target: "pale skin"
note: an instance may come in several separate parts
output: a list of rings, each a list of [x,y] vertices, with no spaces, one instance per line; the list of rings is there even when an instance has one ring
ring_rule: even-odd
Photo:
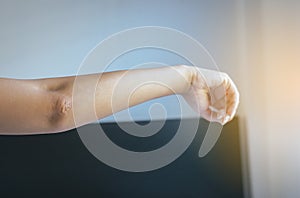
[[[33,134],[54,133],[61,132],[90,123],[132,106],[157,98],[175,94],[182,95],[189,105],[201,116],[209,121],[216,121],[224,124],[228,122],[233,118],[237,108],[238,100],[238,92],[229,77],[225,75],[226,78],[218,82],[216,86],[220,86],[225,89],[224,96],[217,101],[212,102],[210,95],[212,85],[206,80],[216,81],[213,77],[205,76],[199,68],[182,65],[175,66],[147,69],[125,70],[86,75],[54,78],[26,80],[0,78],[0,134],[9,134],[14,135]],[[220,117],[209,107],[225,109],[226,115]]]

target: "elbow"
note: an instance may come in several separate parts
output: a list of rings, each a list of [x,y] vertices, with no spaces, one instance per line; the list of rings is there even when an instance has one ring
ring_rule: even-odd
[[[52,132],[62,132],[71,129],[73,125],[73,120],[72,101],[72,97],[65,93],[57,92],[53,94],[52,95],[50,101],[51,99],[49,122],[49,130]]]

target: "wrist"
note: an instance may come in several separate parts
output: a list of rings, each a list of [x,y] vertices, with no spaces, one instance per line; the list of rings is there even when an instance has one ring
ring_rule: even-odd
[[[182,74],[184,80],[183,84],[182,89],[179,94],[184,94],[190,91],[191,88],[193,84],[196,77],[197,77],[197,73],[198,73],[196,68],[192,66],[182,65],[177,65],[179,66],[175,66],[175,68],[178,68],[180,73]]]

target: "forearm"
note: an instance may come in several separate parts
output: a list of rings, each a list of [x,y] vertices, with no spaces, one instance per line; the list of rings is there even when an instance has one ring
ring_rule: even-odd
[[[149,69],[126,70],[81,76],[56,79],[49,79],[50,87],[66,97],[68,99],[72,100],[72,108],[69,108],[64,114],[58,114],[59,118],[57,120],[58,127],[57,130],[61,131],[83,125],[105,117],[119,111],[155,98],[157,98],[173,94],[179,94],[187,92],[190,86],[192,75],[190,67],[184,66],[175,66],[171,67],[165,67]]]
[[[96,99],[95,103],[98,117],[101,118],[116,112],[152,99],[174,94],[180,94],[186,92],[190,86],[190,72],[186,67],[180,66],[176,66],[174,67],[167,67],[151,69],[143,69],[123,71],[104,73],[98,84],[96,91]]]

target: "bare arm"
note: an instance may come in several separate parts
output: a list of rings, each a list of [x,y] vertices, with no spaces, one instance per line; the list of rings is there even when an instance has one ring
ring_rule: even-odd
[[[113,113],[148,100],[176,93],[184,93],[189,87],[189,70],[183,67],[177,67],[167,67],[155,69],[141,69],[137,70],[109,72],[103,73],[99,79],[100,74],[95,74],[78,76],[32,80],[1,79],[0,88],[1,99],[0,108],[0,133],[17,134],[40,133],[44,133],[64,131],[75,127],[73,112],[76,113],[76,125],[79,126],[107,116]],[[113,108],[111,101],[115,101]],[[74,87],[75,81],[78,86]]]
[[[87,75],[56,78],[31,80],[0,79],[0,95],[1,99],[0,106],[0,134],[22,134],[51,133],[63,131],[89,123],[105,117],[119,111],[155,98],[161,97],[173,94],[182,94],[189,103],[194,103],[195,93],[192,89],[195,82],[199,83],[200,75],[194,75],[198,73],[192,67],[184,66],[174,66],[172,67],[166,67],[150,69],[127,70]],[[198,97],[203,97],[203,101],[208,101],[208,97],[207,92],[201,91],[206,85],[200,86]],[[209,112],[208,106],[208,102],[203,102],[200,111],[204,111]]]

